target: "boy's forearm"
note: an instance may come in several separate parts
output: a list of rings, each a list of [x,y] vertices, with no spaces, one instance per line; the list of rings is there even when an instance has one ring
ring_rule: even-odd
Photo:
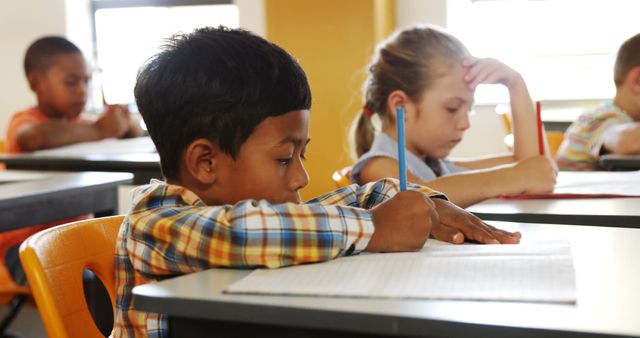
[[[100,131],[92,124],[76,124],[63,121],[44,121],[24,128],[19,132],[17,140],[20,147],[27,151],[32,151],[53,148],[80,142],[94,141],[101,139]]]
[[[176,213],[169,217],[153,216],[143,213],[130,215],[131,232],[128,239],[131,252],[138,253],[131,258],[135,267],[144,274],[154,276],[189,273],[212,267],[266,267],[270,268],[330,260],[341,254],[361,251],[365,248],[373,232],[372,216],[367,211],[345,207],[333,206],[286,204],[272,205],[264,201],[247,201],[232,207],[204,207]],[[147,219],[159,220],[150,224]]]
[[[609,128],[605,133],[603,145],[607,153],[621,154],[625,155],[640,154],[640,123],[636,122],[631,123],[626,123]]]
[[[393,178],[385,178],[359,186],[354,185],[334,191],[311,200],[306,203],[318,203],[324,205],[342,205],[366,209],[370,209],[385,201],[400,192],[399,180]],[[418,190],[430,196],[441,196],[441,193],[427,186],[409,185],[409,190]],[[417,181],[409,179],[413,182]]]

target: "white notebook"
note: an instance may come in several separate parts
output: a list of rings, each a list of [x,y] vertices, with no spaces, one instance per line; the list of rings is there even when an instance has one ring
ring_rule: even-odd
[[[614,194],[632,196],[640,196],[640,171],[630,171],[626,172],[561,172],[558,174],[557,183],[554,190],[555,194]]]
[[[329,262],[276,269],[259,269],[226,288],[225,292],[280,295],[405,298],[432,299],[510,301],[576,303],[575,276],[570,245],[565,241],[555,241],[514,245],[440,245],[436,243],[428,245],[420,252],[406,253],[365,254],[349,257],[342,257]]]

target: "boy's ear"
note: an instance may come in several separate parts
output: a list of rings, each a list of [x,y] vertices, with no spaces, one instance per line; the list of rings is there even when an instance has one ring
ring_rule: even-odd
[[[629,87],[634,93],[639,94],[640,94],[640,66],[636,66],[636,67],[631,68],[627,75],[626,81],[629,85]]]
[[[194,180],[203,185],[210,185],[216,182],[216,163],[219,159],[221,152],[217,145],[206,139],[203,138],[195,140],[189,144],[184,153],[184,165],[188,175]]]
[[[408,96],[404,91],[400,90],[395,90],[389,94],[387,101],[387,108],[393,118],[394,122],[396,118],[396,106],[403,106],[405,111],[405,119],[408,121],[412,119],[415,112],[415,106]]]
[[[33,71],[28,74],[27,78],[29,85],[30,89],[34,92],[37,92],[39,84],[41,80],[41,73],[37,71]]]

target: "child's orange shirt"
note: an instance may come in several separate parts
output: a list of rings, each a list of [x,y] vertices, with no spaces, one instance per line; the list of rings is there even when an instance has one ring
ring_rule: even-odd
[[[7,131],[7,151],[10,153],[20,153],[25,151],[20,148],[17,141],[19,130],[25,126],[49,120],[50,118],[39,110],[37,106],[14,114],[11,119]],[[91,122],[81,117],[77,117],[69,122],[74,123],[87,123]]]

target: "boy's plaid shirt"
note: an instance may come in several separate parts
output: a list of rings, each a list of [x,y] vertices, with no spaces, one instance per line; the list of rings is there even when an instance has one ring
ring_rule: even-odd
[[[132,290],[134,286],[215,267],[233,267],[238,268],[261,267],[276,268],[289,265],[330,260],[338,256],[358,253],[366,247],[374,230],[369,210],[399,192],[399,182],[394,179],[385,179],[359,187],[352,185],[324,195],[304,204],[271,204],[265,201],[246,200],[235,205],[208,206],[192,192],[183,187],[154,180],[149,184],[135,189],[133,193],[133,207],[120,229],[117,241],[115,261],[117,295],[116,304],[116,318],[113,335],[117,337],[167,337],[167,318],[160,314],[135,311],[132,306]],[[421,191],[430,196],[441,195],[429,188],[413,185],[409,189]]]

